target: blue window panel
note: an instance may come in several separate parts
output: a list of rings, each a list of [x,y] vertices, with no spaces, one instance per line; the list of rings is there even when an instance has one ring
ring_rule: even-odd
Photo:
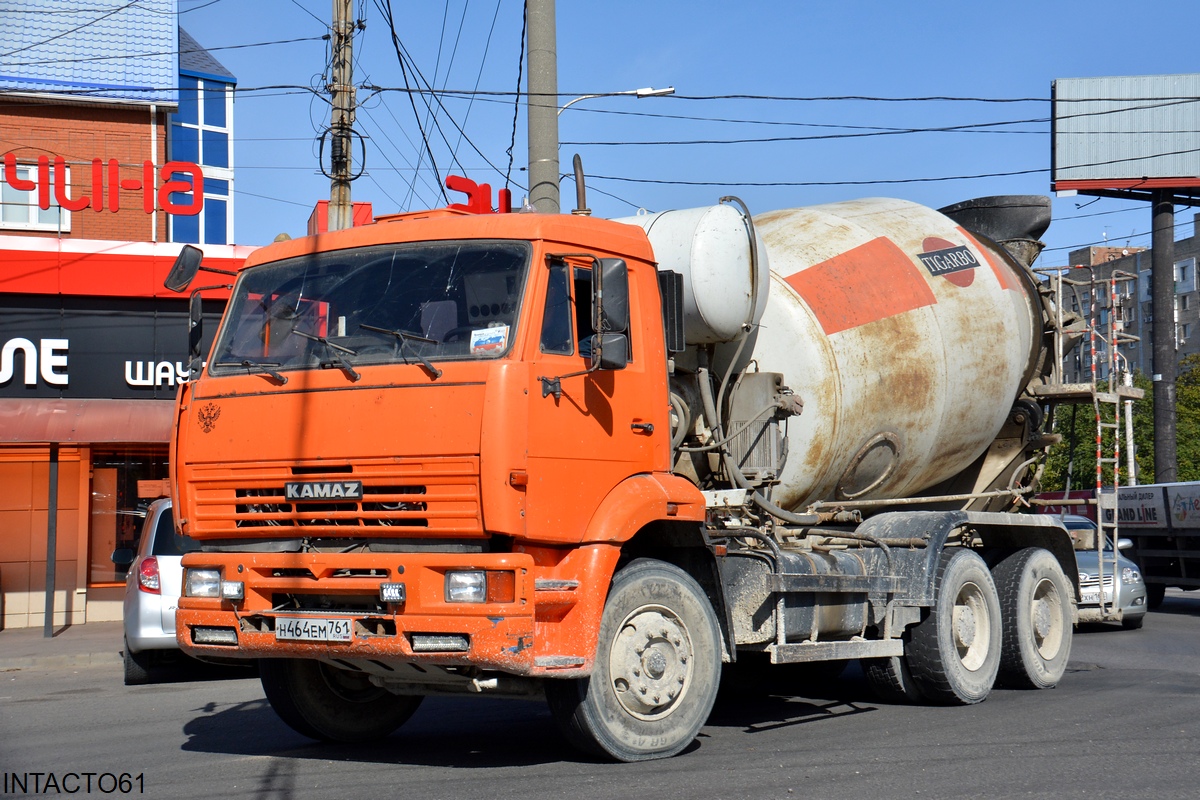
[[[200,244],[199,231],[199,216],[189,216],[173,215],[172,220],[172,238],[173,242]]]
[[[225,180],[210,178],[204,178],[204,191],[206,195],[214,195],[229,196],[229,183]]]
[[[198,162],[204,166],[225,168],[229,167],[228,148],[228,135],[224,133],[203,130],[203,160]]]
[[[204,241],[208,244],[227,244],[227,201],[206,198],[204,211],[205,223],[205,230]]]
[[[198,124],[197,87],[198,82],[195,78],[180,77],[179,106],[175,119],[181,122],[194,125]]]
[[[171,156],[173,160],[198,163],[199,159],[198,130],[194,128],[186,128],[180,125],[171,125]]]
[[[206,81],[204,85],[203,97],[204,107],[204,126],[209,127],[215,127],[222,128],[226,127],[226,99],[225,84]]]

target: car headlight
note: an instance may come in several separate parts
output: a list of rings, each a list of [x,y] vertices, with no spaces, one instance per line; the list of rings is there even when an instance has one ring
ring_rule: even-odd
[[[1126,567],[1122,571],[1122,582],[1126,584],[1135,584],[1143,582],[1141,576],[1138,570]]]
[[[189,597],[217,598],[221,597],[221,580],[220,571],[216,569],[187,569],[185,580],[185,595]]]

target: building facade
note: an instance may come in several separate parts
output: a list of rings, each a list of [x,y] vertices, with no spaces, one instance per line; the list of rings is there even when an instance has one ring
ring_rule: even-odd
[[[1107,283],[1114,274],[1130,277],[1118,281],[1116,320],[1135,341],[1120,345],[1119,351],[1131,371],[1153,374],[1153,330],[1158,321],[1154,319],[1151,297],[1151,272],[1152,250],[1145,248],[1082,248],[1070,253],[1071,279],[1085,282],[1092,276],[1105,287],[1094,296],[1082,288],[1067,292],[1064,301],[1064,308],[1087,316],[1093,314],[1101,330],[1107,329],[1112,306],[1108,293]],[[1174,328],[1177,345],[1177,359],[1200,353],[1200,295],[1197,291],[1196,269],[1200,262],[1200,238],[1194,232],[1191,237],[1175,240],[1175,304],[1173,318],[1166,322]],[[1085,342],[1068,358],[1066,366],[1068,380],[1084,380],[1090,371],[1090,356]],[[1098,342],[1098,351],[1105,354],[1108,346],[1106,342]],[[1200,231],[1200,214],[1196,214],[1194,228]],[[1102,380],[1108,374],[1097,374]]]
[[[109,559],[114,549],[135,543],[146,504],[164,493],[174,394],[187,375],[187,298],[168,293],[161,284],[183,242],[203,243],[207,265],[236,270],[252,248],[233,246],[233,76],[180,27],[176,0],[23,0],[14,10],[0,9],[0,341],[0,626],[42,626],[45,622],[47,574],[54,575],[53,624],[120,619],[124,576]],[[205,313],[213,324],[224,306],[219,292],[205,295]]]

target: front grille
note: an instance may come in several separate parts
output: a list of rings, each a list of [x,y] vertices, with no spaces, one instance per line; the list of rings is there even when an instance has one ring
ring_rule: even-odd
[[[428,527],[428,519],[419,514],[429,508],[426,501],[414,499],[426,494],[427,486],[364,486],[362,501],[347,500],[297,503],[285,503],[283,493],[275,489],[236,489],[236,497],[243,501],[236,506],[238,528],[265,527],[287,524],[296,526],[351,527],[389,526]],[[415,516],[408,512],[419,512]]]
[[[1100,582],[1098,575],[1093,575],[1086,573],[1079,573],[1080,585],[1080,590],[1096,588],[1099,588]],[[1112,575],[1105,575],[1103,585],[1104,589],[1112,590],[1114,584],[1114,580]]]
[[[363,536],[369,528],[371,537],[405,535],[405,529],[420,529],[422,537],[461,536],[482,536],[478,458],[442,458],[430,461],[377,460],[351,464],[299,463],[212,469],[195,468],[186,487],[194,504],[188,523],[189,534],[203,538],[235,538],[253,528],[274,538],[302,529],[302,536]],[[362,499],[324,496],[319,500],[301,501],[285,496],[285,484],[298,480],[315,483],[356,481],[362,484]]]

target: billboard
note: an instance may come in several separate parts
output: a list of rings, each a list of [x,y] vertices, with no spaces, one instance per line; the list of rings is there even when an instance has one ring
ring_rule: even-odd
[[[1195,132],[1200,130],[1200,74],[1061,79],[1052,82],[1052,189],[1057,190],[1186,188],[1200,186],[1200,145]]]

